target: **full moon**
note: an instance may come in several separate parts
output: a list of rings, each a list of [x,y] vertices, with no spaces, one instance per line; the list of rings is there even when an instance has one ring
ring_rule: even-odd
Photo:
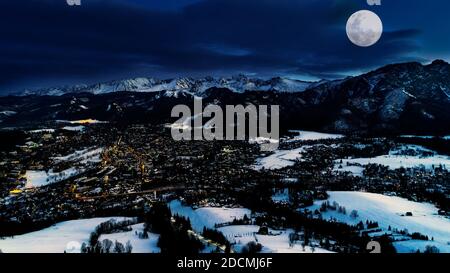
[[[363,47],[368,47],[373,45],[378,42],[381,37],[383,30],[383,25],[381,20],[378,15],[371,11],[365,10],[361,10],[351,15],[347,22],[346,29],[347,35],[351,42],[358,46]]]

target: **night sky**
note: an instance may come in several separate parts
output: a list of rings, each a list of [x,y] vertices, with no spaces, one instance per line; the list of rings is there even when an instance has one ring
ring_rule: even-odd
[[[382,0],[382,6],[368,6],[365,0],[82,0],[81,7],[69,7],[64,0],[2,0],[0,4],[0,95],[19,90],[78,83],[86,83],[141,76],[164,78],[179,76],[227,76],[242,73],[258,77],[281,76],[303,79],[337,78],[361,73],[389,63],[412,61],[428,62],[434,59],[450,60],[450,23],[449,18],[450,0]],[[345,25],[349,15],[361,9],[370,9],[380,16],[384,25],[384,32],[380,42],[369,48],[360,48],[352,44],[346,36]]]

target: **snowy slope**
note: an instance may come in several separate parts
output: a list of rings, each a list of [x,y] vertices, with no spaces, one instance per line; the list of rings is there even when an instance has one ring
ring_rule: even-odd
[[[52,170],[47,171],[49,172],[38,170],[26,170],[25,177],[27,181],[25,188],[32,188],[44,186],[53,183],[59,182],[69,178],[80,174],[86,171],[86,167],[87,167],[91,164],[99,163],[101,160],[101,155],[104,149],[93,147],[88,149],[78,150],[68,155],[55,157],[52,158],[55,164],[62,162],[70,162],[73,167],[64,170],[59,172],[55,172]]]
[[[233,226],[228,226],[217,229],[222,232],[229,242],[234,243],[233,247],[236,252],[241,252],[243,247],[248,243],[254,241],[260,243],[263,247],[261,252],[265,253],[333,253],[329,251],[318,247],[314,248],[306,245],[304,251],[300,243],[292,246],[289,245],[289,234],[294,231],[289,229],[280,231],[270,230],[273,235],[258,235],[259,226],[253,225],[235,225]]]
[[[434,238],[437,243],[446,244],[450,241],[450,219],[444,217],[437,214],[438,210],[433,204],[413,202],[403,198],[363,192],[328,192],[330,203],[335,201],[346,208],[347,216],[336,211],[329,211],[322,213],[322,216],[326,219],[334,218],[338,221],[350,224],[356,224],[360,221],[364,222],[367,220],[378,222],[381,228],[387,230],[390,225],[392,229],[396,228],[400,230],[407,229],[409,233],[419,232],[424,235]],[[313,206],[307,208],[313,211],[320,208],[323,201],[316,201]],[[353,218],[349,216],[351,210],[357,210],[359,217]],[[402,216],[408,212],[412,212],[413,216]]]
[[[25,176],[27,182],[24,188],[32,188],[44,186],[49,184],[58,182],[69,178],[84,172],[84,170],[72,167],[70,168],[56,173],[51,170],[47,172],[43,171],[38,171],[30,170],[26,171]]]
[[[301,160],[302,155],[305,151],[306,148],[311,146],[303,146],[297,149],[287,150],[277,150],[272,154],[268,156],[259,158],[257,159],[255,165],[252,167],[256,170],[268,169],[272,170],[281,169],[289,166],[293,166],[297,160]]]
[[[84,130],[85,128],[86,127],[80,125],[78,126],[65,126],[60,129],[62,129],[68,131],[76,132],[80,132]]]
[[[356,176],[362,176],[363,165],[374,164],[385,165],[391,169],[408,168],[422,167],[429,170],[441,166],[447,169],[450,169],[450,156],[440,155],[433,151],[417,145],[403,145],[390,151],[389,154],[370,158],[362,158],[342,159],[342,164],[340,160],[336,160],[335,163],[334,171],[343,172],[349,172]],[[406,153],[407,151],[411,153]]]
[[[225,208],[205,207],[197,209],[193,209],[187,206],[183,206],[181,202],[177,200],[170,202],[169,206],[171,210],[173,215],[177,214],[185,217],[189,217],[192,226],[194,230],[198,232],[202,232],[203,227],[214,228],[215,224],[220,224],[232,222],[235,219],[242,219],[246,214],[249,218],[252,212],[248,209],[242,208]]]
[[[313,141],[318,140],[333,139],[337,139],[344,138],[345,136],[341,134],[333,134],[317,132],[312,131],[296,130],[291,130],[290,132],[298,133],[298,135],[287,141]]]
[[[68,243],[75,242],[81,246],[82,242],[88,242],[91,231],[92,233],[98,225],[111,219],[116,219],[117,221],[130,220],[132,218],[114,217],[109,217],[107,218],[96,218],[80,220],[68,221],[59,223],[51,227],[38,231],[16,236],[4,239],[0,239],[0,249],[5,253],[62,253],[67,249],[68,245],[78,245]]]
[[[392,169],[397,169],[402,167],[407,168],[421,167],[422,166],[428,169],[432,169],[433,167],[444,166],[448,169],[450,168],[450,158],[446,156],[441,156],[439,155],[431,157],[423,158],[411,156],[399,156],[385,155],[372,158],[363,158],[347,159],[343,159],[343,165],[350,164],[358,164],[362,165],[373,164],[385,165]]]
[[[398,253],[415,253],[418,249],[421,253],[425,251],[427,246],[434,246],[438,248],[441,254],[442,253],[450,253],[450,245],[441,242],[431,241],[433,242],[428,241],[416,240],[407,240],[409,241],[404,241],[394,242],[393,244],[396,249]]]
[[[218,228],[231,243],[236,243],[233,247],[238,253],[248,242],[257,241],[263,245],[262,253],[309,253],[313,252],[310,247],[306,247],[304,252],[301,245],[289,246],[289,234],[294,231],[290,230],[275,231],[271,230],[274,235],[256,235],[255,233],[259,230],[259,226],[253,225],[231,225]],[[176,200],[169,204],[173,215],[178,214],[190,219],[193,229],[198,232],[202,231],[204,227],[215,228],[215,224],[229,223],[234,219],[242,219],[246,214],[250,219],[251,211],[244,208],[215,208],[207,207],[195,209],[182,205],[180,201]],[[325,253],[330,251],[318,248],[315,248],[314,252]]]
[[[159,234],[148,233],[149,239],[142,239],[134,232],[143,232],[144,228],[144,223],[139,223],[141,224],[131,225],[132,231],[116,233],[112,234],[100,235],[99,241],[107,239],[111,240],[113,242],[117,241],[125,245],[129,240],[132,246],[132,253],[157,253],[161,252],[159,247],[157,245],[159,238]]]
[[[313,147],[313,145],[305,145],[298,148],[289,150],[277,150],[273,153],[267,156],[261,157],[257,159],[255,163],[252,167],[256,170],[267,169],[273,170],[280,169],[294,165],[297,160],[302,160],[302,153],[305,153],[306,149]],[[298,135],[288,139],[282,140],[287,143],[291,142],[302,141],[314,141],[318,140],[339,139],[346,136],[339,134],[331,134],[311,131],[297,130],[292,130],[289,132],[297,133]]]
[[[81,150],[78,150],[68,155],[56,157],[53,157],[54,162],[63,162],[61,161],[78,162],[83,164],[92,163],[96,163],[101,161],[101,155],[104,149],[102,148],[98,148],[92,147],[94,148],[89,148]]]

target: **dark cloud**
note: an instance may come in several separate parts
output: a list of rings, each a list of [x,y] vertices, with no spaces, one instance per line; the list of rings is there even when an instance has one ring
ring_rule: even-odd
[[[420,48],[417,38],[421,33],[415,29],[388,29],[379,43],[370,48],[358,48],[348,41],[344,29],[347,17],[360,8],[369,8],[363,2],[356,5],[354,1],[324,0],[185,0],[177,3],[173,1],[113,0],[84,0],[81,7],[68,7],[63,0],[18,0],[0,2],[0,93],[13,89],[76,82],[103,80],[120,77],[143,76],[199,75],[230,74],[245,72],[263,75],[296,74],[324,77],[342,75],[349,72],[363,70],[387,63],[418,58],[415,54]]]

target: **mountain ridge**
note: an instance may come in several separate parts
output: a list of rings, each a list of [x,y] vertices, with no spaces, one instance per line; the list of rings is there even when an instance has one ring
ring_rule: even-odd
[[[187,78],[176,82],[178,89],[145,92],[106,92],[98,94],[78,92],[65,94],[61,96],[40,96],[0,97],[0,112],[5,113],[0,116],[0,127],[8,126],[17,126],[17,124],[60,119],[73,120],[89,118],[112,121],[138,122],[151,121],[156,123],[170,122],[170,112],[173,106],[180,104],[191,105],[194,97],[200,95],[204,98],[204,104],[233,105],[241,104],[268,105],[280,105],[280,123],[284,128],[317,130],[350,134],[354,133],[411,134],[450,134],[450,64],[441,60],[437,60],[429,64],[409,63],[388,65],[364,74],[339,80],[318,82],[310,85],[301,92],[284,92],[270,89],[238,92],[227,87],[212,87],[201,85],[202,89],[197,86],[195,90],[189,89],[194,83]],[[273,78],[271,82],[263,80],[259,83],[252,80],[249,86],[269,86],[284,83],[284,78]],[[249,79],[243,76],[234,80],[240,86]],[[98,85],[100,91],[104,86]]]
[[[189,92],[198,95],[202,95],[208,88],[227,88],[235,92],[241,93],[247,91],[268,91],[291,92],[302,92],[316,82],[310,82],[292,79],[284,77],[274,77],[267,80],[256,78],[252,78],[241,74],[236,76],[219,78],[209,77],[199,78],[183,77],[171,79],[158,79],[147,77],[141,77],[119,80],[115,80],[92,84],[88,85],[84,84],[45,88],[33,90],[27,90],[13,93],[12,95],[42,95],[59,96],[72,93],[84,93],[101,94],[126,91],[133,92],[153,92],[168,91],[172,92],[179,91]]]

